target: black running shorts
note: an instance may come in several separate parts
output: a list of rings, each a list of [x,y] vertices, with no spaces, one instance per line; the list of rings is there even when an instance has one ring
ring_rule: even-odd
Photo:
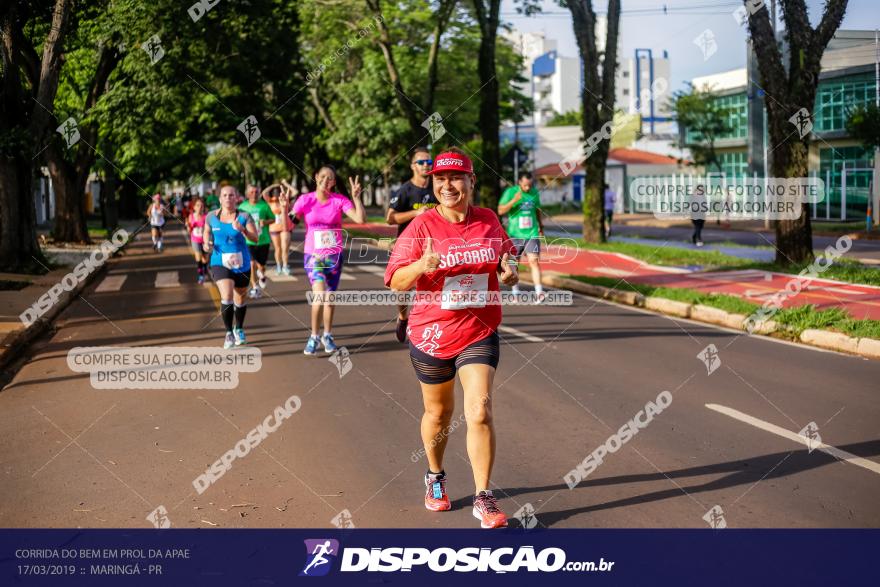
[[[225,267],[216,265],[214,266],[210,266],[211,277],[215,282],[224,279],[232,279],[234,283],[234,287],[239,289],[248,287],[250,283],[250,273],[235,272]]]
[[[269,244],[259,245],[250,245],[249,243],[248,247],[251,257],[253,261],[260,265],[265,266],[268,258],[269,250]]]
[[[467,364],[485,364],[497,369],[500,356],[500,340],[496,331],[485,338],[475,342],[464,349],[459,355],[446,359],[436,358],[416,348],[410,340],[410,357],[418,379],[423,383],[430,384],[438,384],[447,382],[454,379],[458,368]]]

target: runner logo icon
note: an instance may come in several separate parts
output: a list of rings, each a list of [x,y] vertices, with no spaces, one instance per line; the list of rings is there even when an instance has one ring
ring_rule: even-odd
[[[474,279],[472,275],[467,275],[465,276],[459,280],[459,285],[463,287],[470,287],[474,284]]]
[[[299,576],[306,576],[310,577],[327,575],[339,553],[339,544],[337,540],[331,539],[304,539],[307,556],[306,563]]]

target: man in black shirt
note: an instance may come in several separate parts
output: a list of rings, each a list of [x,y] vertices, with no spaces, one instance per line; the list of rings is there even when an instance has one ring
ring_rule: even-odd
[[[439,204],[434,196],[429,174],[433,162],[430,154],[425,148],[418,148],[413,153],[411,159],[412,178],[401,186],[392,196],[386,218],[387,223],[391,225],[398,224],[398,237],[402,234],[413,218]],[[406,339],[408,316],[408,306],[402,304],[398,309],[398,318],[396,330],[396,336],[399,342],[404,343]]]

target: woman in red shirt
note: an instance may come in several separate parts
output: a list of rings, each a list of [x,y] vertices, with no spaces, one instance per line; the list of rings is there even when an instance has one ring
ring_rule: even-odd
[[[417,290],[407,329],[411,359],[421,386],[425,410],[421,423],[421,434],[430,468],[425,477],[426,490],[425,507],[433,511],[449,510],[451,506],[446,490],[446,477],[442,464],[448,431],[454,407],[454,380],[457,371],[464,391],[467,444],[476,487],[473,515],[479,519],[483,528],[505,527],[508,521],[488,486],[495,452],[495,441],[491,407],[493,380],[500,353],[497,329],[500,323],[499,284],[514,285],[518,280],[513,254],[515,250],[493,210],[470,205],[476,179],[470,159],[460,149],[452,149],[435,157],[432,172],[434,194],[440,205],[416,217],[397,240],[385,273],[385,285],[396,291]]]

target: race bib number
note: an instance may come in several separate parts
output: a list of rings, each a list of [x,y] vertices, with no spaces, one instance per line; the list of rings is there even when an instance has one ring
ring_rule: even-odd
[[[276,214],[275,217],[275,224],[281,224],[283,220],[283,216],[280,214]]]
[[[233,270],[240,269],[243,265],[243,260],[242,253],[238,252],[233,253],[225,253],[221,254],[221,260],[222,264],[225,268]]]
[[[192,230],[192,236],[195,238],[202,238],[203,234],[203,228],[200,226],[194,226]]]
[[[485,274],[465,274],[448,277],[444,281],[441,305],[442,310],[458,310],[468,308],[480,308],[485,307],[487,302],[489,273]]]
[[[314,244],[314,248],[317,249],[336,248],[338,245],[335,230],[317,230],[313,232]]]
[[[531,229],[533,226],[533,220],[531,216],[519,216],[519,229]]]

